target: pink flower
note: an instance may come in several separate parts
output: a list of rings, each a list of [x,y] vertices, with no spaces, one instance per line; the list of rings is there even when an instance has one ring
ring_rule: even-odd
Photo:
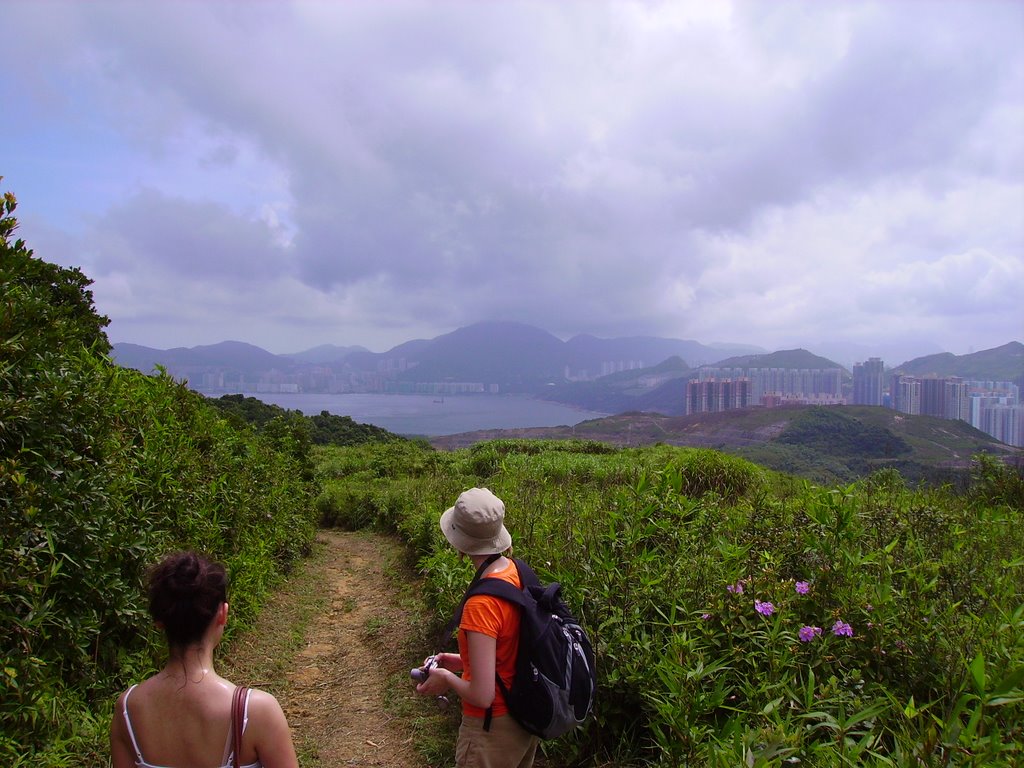
[[[848,623],[838,620],[835,623],[832,629],[833,634],[837,636],[845,636],[852,637],[854,633],[852,627]]]
[[[805,581],[797,581],[795,585],[795,590],[798,594],[802,595],[806,594],[810,591],[810,587],[809,582]]]
[[[742,582],[739,582],[733,585],[728,585],[726,588],[728,592],[735,594],[743,594],[744,590]]]
[[[816,626],[804,626],[798,631],[799,638],[801,642],[809,642],[814,638],[821,635],[822,629]]]
[[[762,615],[766,616],[770,616],[774,613],[775,609],[774,605],[770,602],[764,602],[757,600],[754,601],[755,610]]]

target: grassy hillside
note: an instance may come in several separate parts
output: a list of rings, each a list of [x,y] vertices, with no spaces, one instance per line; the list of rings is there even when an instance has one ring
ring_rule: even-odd
[[[320,505],[325,521],[351,527],[371,526],[400,533],[418,557],[439,625],[451,614],[472,574],[437,530],[438,515],[468,486],[488,486],[505,501],[516,554],[532,563],[544,580],[558,581],[595,642],[599,683],[596,709],[582,731],[545,745],[554,765],[593,766],[911,766],[1012,766],[1024,762],[1024,525],[1024,476],[990,461],[976,464],[970,487],[908,490],[890,469],[855,484],[817,488],[715,451],[659,446],[626,449],[579,439],[562,441],[498,440],[451,452],[433,452],[408,443],[321,450],[319,470],[325,488]],[[835,423],[830,413],[790,429],[820,437],[814,424],[840,432],[847,451],[862,452],[861,438],[875,438],[878,427]],[[434,735],[456,722],[423,702],[424,727]],[[888,440],[883,451],[901,452],[907,433]]]
[[[764,466],[821,482],[850,482],[885,467],[898,469],[908,481],[946,482],[963,473],[976,453],[985,452],[1004,457],[1024,457],[1024,451],[1008,447],[964,422],[901,414],[890,409],[866,406],[819,407],[809,406],[791,406],[780,408],[755,408],[719,413],[672,417],[649,413],[626,413],[585,422],[569,427],[493,430],[431,438],[432,446],[450,450],[501,437],[541,439],[587,439],[618,446],[665,445],[714,448],[746,458]]]

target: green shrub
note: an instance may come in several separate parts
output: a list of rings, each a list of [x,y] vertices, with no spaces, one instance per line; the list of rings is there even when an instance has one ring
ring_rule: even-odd
[[[150,377],[117,367],[107,358],[106,319],[95,314],[85,275],[37,260],[20,241],[11,243],[13,199],[7,195],[0,217],[0,469],[0,763],[14,765],[80,764],[90,753],[103,755],[113,698],[129,681],[147,673],[158,661],[160,641],[147,616],[141,591],[143,570],[172,548],[199,548],[226,562],[231,574],[233,616],[238,627],[251,619],[273,579],[307,548],[315,531],[312,515],[312,467],[306,442],[286,424],[263,435],[231,426],[198,395],[164,375]]]
[[[890,467],[848,486],[822,487],[780,476],[713,451],[659,447],[593,452],[568,444],[495,441],[449,454],[431,453],[400,465],[386,451],[378,456],[333,453],[325,466],[346,468],[328,482],[352,485],[374,509],[373,524],[391,526],[416,545],[441,626],[472,576],[437,531],[437,517],[466,486],[487,485],[505,501],[516,550],[547,580],[559,581],[593,637],[598,655],[599,697],[594,716],[583,731],[545,746],[563,764],[762,765],[1011,765],[1023,760],[1024,535],[1012,469],[982,463],[972,488],[909,489],[900,473]],[[382,505],[381,482],[394,489]]]

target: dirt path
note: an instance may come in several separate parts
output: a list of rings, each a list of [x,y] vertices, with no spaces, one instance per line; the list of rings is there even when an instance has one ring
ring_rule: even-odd
[[[416,653],[411,627],[416,626],[415,603],[408,590],[410,574],[401,546],[389,538],[367,534],[324,531],[318,535],[317,554],[302,566],[303,571],[281,589],[264,610],[257,630],[246,634],[233,643],[228,673],[265,680],[254,683],[276,694],[290,722],[303,766],[421,768],[427,764],[414,747],[409,717],[391,714],[404,705],[399,699],[416,699],[408,674],[410,655]],[[272,637],[275,628],[286,637]],[[408,702],[405,710],[421,704]]]

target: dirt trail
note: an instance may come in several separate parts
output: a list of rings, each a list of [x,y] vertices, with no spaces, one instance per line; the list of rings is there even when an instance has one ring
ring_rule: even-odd
[[[286,589],[274,598],[264,611],[260,630],[240,639],[232,651],[232,665],[242,669],[254,666],[250,657],[276,653],[277,682],[273,687],[293,730],[301,758],[315,756],[323,768],[386,766],[390,768],[423,768],[425,762],[412,746],[412,736],[405,722],[388,714],[385,697],[415,696],[408,678],[411,616],[408,599],[402,600],[402,547],[386,537],[324,530],[318,535],[319,556],[302,566],[309,570],[302,578],[319,601],[309,618],[303,639],[293,638],[291,652],[282,654],[264,646],[261,637],[278,612],[287,615],[289,596]],[[393,687],[407,683],[409,691],[393,691]]]

